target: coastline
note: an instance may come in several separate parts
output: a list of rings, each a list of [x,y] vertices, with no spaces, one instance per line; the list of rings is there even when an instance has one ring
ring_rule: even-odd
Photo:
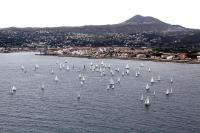
[[[19,50],[12,50],[8,52],[0,52],[1,54],[5,53],[9,54],[7,53],[13,53],[30,52],[38,52],[38,53],[34,55],[43,56],[49,56],[66,57],[75,57],[80,58],[97,59],[112,59],[129,60],[145,61],[162,62],[170,62],[174,63],[191,64],[200,64],[200,61],[199,61],[196,59],[178,60],[172,59],[171,60],[165,59],[145,58],[139,57],[141,58],[135,57],[128,57],[112,56],[113,57],[109,56],[102,56],[98,55],[98,54],[94,56],[95,55],[89,54],[85,55],[67,54],[58,54],[54,53],[48,54],[43,53],[39,50],[35,49],[31,49],[21,50],[17,49]]]
[[[133,60],[142,61],[146,61],[161,62],[166,62],[186,64],[200,64],[200,62],[196,60],[173,60],[159,59],[143,58],[128,58],[112,57],[97,57],[87,56],[83,56],[77,55],[79,56],[75,55],[77,56],[68,55],[64,55],[48,54],[36,54],[34,55],[43,56],[50,56],[65,57],[71,57],[80,58],[95,59],[113,59],[128,60]]]

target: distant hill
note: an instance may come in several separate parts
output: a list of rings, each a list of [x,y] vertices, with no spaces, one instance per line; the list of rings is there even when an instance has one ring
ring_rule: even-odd
[[[81,33],[90,34],[95,34],[114,33],[125,33],[129,34],[129,33],[148,32],[173,32],[186,31],[191,30],[178,25],[173,25],[163,22],[158,19],[149,16],[145,16],[137,15],[123,22],[118,24],[104,25],[91,25],[76,27],[65,27],[41,28],[22,28],[22,30],[39,30],[37,29],[46,30],[57,30],[65,32]],[[7,29],[16,29],[12,27]]]
[[[163,22],[158,19],[148,16],[147,17],[139,15],[137,15],[123,22],[118,24],[106,25],[92,25],[77,27],[58,27],[58,29],[62,29],[66,32],[82,33],[91,34],[95,34],[114,33],[125,33],[130,34],[128,33],[146,32],[171,32],[186,31],[190,29],[188,29],[178,25],[173,25]]]
[[[129,19],[122,23],[125,24],[136,24],[134,25],[139,24],[164,24],[164,22],[163,22],[158,19],[148,16],[145,17],[140,15],[137,15]],[[168,23],[167,25],[169,25]]]

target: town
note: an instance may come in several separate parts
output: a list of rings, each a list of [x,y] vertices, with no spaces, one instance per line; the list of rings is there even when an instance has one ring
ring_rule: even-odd
[[[111,33],[97,34],[75,33],[65,32],[63,28],[57,29],[47,29],[41,28],[37,29],[26,29],[11,28],[0,30],[0,52],[4,53],[24,51],[38,51],[43,55],[71,56],[79,57],[96,58],[108,58],[131,59],[151,60],[158,61],[172,61],[177,62],[200,63],[200,47],[199,32],[196,31],[168,33],[149,32],[133,33],[128,34],[126,33]]]

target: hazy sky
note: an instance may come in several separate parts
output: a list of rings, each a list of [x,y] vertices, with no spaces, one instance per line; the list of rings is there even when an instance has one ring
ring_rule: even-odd
[[[157,18],[165,22],[173,24],[179,24],[186,27],[193,28],[200,28],[200,15],[199,17],[200,9],[200,0],[0,0],[0,27],[9,27],[13,26],[18,27],[29,27],[70,26],[90,25],[113,24],[122,22],[128,19],[137,14],[148,16],[152,16]]]

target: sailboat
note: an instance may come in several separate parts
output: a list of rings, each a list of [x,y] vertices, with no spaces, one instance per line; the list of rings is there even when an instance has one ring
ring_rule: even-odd
[[[168,88],[166,91],[166,95],[169,95],[170,92]]]
[[[172,89],[173,89],[171,86],[170,91],[171,95],[173,93]]]
[[[127,69],[126,72],[127,75],[131,74],[130,73],[129,69]]]
[[[17,87],[13,86],[10,91],[10,94],[14,94],[16,92],[16,88]]]
[[[153,95],[155,96],[156,92],[155,94],[155,90],[154,89]]]
[[[23,65],[21,67],[22,72],[23,70],[24,72],[24,68],[25,69]]]
[[[148,71],[151,72],[151,68],[149,68]]]
[[[114,76],[114,72],[111,68],[110,72],[111,76]]]
[[[122,73],[123,78],[125,75],[124,70]]]
[[[90,66],[93,66],[93,62],[92,63],[91,61]]]
[[[51,70],[51,74],[54,74],[53,67]]]
[[[14,85],[11,90],[14,92],[16,91],[16,87]]]
[[[173,82],[173,78],[172,77],[170,81],[172,85]]]
[[[66,69],[68,72],[70,69],[68,65]]]
[[[84,83],[84,82],[82,80],[80,83],[82,87]]]
[[[111,89],[114,89],[114,81],[111,77],[110,82],[109,84]]]
[[[101,77],[103,77],[103,71],[101,71],[100,74]]]
[[[129,64],[127,64],[125,68],[128,69],[130,69]]]
[[[37,63],[35,66],[35,70],[36,70],[40,67],[39,66]]]
[[[81,80],[83,81],[84,84],[85,80],[85,77],[83,75]]]
[[[155,82],[153,76],[150,81],[152,85],[154,82]]]
[[[57,82],[58,82],[58,78],[56,74],[54,81],[55,80]]]
[[[106,89],[109,90],[110,88],[110,86],[108,84]]]
[[[141,62],[140,67],[144,67],[144,64],[142,63]]]
[[[138,77],[139,76],[137,72],[136,72],[135,76]]]
[[[141,101],[145,100],[144,99],[144,97],[142,93],[140,100]]]
[[[119,72],[119,68],[116,68],[115,71],[118,72]]]
[[[140,75],[140,71],[137,72],[138,76]]]
[[[44,84],[42,84],[41,89],[42,90],[44,90],[45,86],[44,88]]]
[[[145,106],[150,106],[150,100],[148,96],[147,95],[147,99],[146,97],[144,104],[145,102]]]
[[[162,80],[161,79],[159,75],[158,77],[158,81]]]
[[[111,67],[111,64],[108,64],[108,69],[112,68]]]
[[[78,100],[80,100],[80,96],[81,98],[80,94],[78,94],[77,99]]]
[[[150,88],[148,84],[147,83],[146,87],[147,92]]]
[[[82,79],[82,75],[80,73],[79,75],[79,79],[81,80]]]
[[[59,69],[62,70],[62,64],[60,62]]]
[[[121,79],[120,78],[119,76],[117,82],[118,80],[118,84],[120,84]]]
[[[101,66],[104,66],[104,62],[102,60],[101,62]]]

